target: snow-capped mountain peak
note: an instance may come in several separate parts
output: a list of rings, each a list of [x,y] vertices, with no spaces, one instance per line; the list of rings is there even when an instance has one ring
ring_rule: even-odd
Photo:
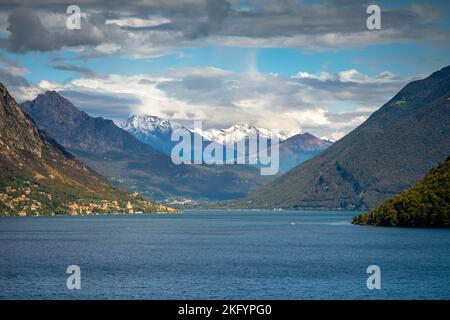
[[[171,139],[172,131],[183,127],[179,124],[169,120],[150,115],[132,115],[128,120],[121,124],[121,128],[127,131],[133,135],[139,140],[151,146],[157,150],[170,155],[173,145]]]
[[[215,129],[201,130],[197,128],[192,129],[192,131],[202,136],[206,139],[212,141],[223,144],[229,142],[235,142],[240,141],[248,137],[254,136],[258,136],[268,138],[273,138],[273,133],[271,130],[264,128],[258,128],[254,126],[247,124],[237,124],[225,129]],[[288,138],[296,134],[298,132],[280,131],[277,135],[280,141],[286,140]]]
[[[183,128],[188,130],[197,135],[201,136],[205,140],[223,144],[240,141],[249,137],[264,137],[271,140],[275,135],[270,129],[260,128],[247,124],[236,124],[228,128],[220,129],[210,129],[204,130],[200,128],[188,128],[176,122],[151,115],[132,115],[128,120],[121,124],[122,128],[130,133],[143,142],[149,144],[158,150],[169,153],[173,144],[171,137],[173,130]],[[280,131],[277,135],[280,142],[284,141],[298,133],[295,131]]]
[[[127,121],[121,124],[121,127],[128,132],[132,132],[139,131],[142,133],[146,133],[152,135],[156,133],[163,134],[171,134],[171,130],[181,127],[178,123],[173,123],[169,120],[160,118],[156,116],[148,115],[132,115]]]
[[[133,135],[139,140],[149,145],[153,148],[170,156],[173,148],[179,141],[171,141],[171,137],[174,130],[180,128],[189,130],[192,134],[194,138],[202,137],[204,141],[224,144],[241,141],[249,137],[264,137],[272,140],[274,133],[269,129],[257,127],[247,124],[236,124],[228,128],[220,129],[211,129],[203,130],[200,128],[188,128],[176,122],[150,115],[133,115],[120,126]],[[292,168],[302,162],[316,155],[327,148],[332,142],[322,140],[308,133],[299,134],[299,131],[279,131],[278,136],[280,143],[280,170],[284,172]],[[203,149],[196,152],[203,153]]]

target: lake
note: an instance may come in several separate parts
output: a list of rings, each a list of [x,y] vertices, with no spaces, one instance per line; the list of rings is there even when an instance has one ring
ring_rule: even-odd
[[[214,211],[192,212],[175,215],[118,215],[65,217],[22,217],[0,218],[0,299],[450,299],[450,229],[409,229],[355,226],[350,223],[355,212],[269,211]],[[366,267],[377,264],[381,270],[381,290],[369,290],[366,285],[367,278]],[[81,290],[69,290],[66,285],[68,265],[78,265],[81,270]]]

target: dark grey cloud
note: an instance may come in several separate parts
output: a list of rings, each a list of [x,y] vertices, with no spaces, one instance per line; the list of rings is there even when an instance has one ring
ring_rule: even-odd
[[[76,106],[82,110],[93,116],[100,116],[108,119],[119,120],[125,119],[132,113],[131,110],[137,105],[141,103],[140,99],[134,95],[124,94],[116,94],[111,92],[107,93],[100,93],[91,91],[79,90],[61,90],[59,93],[71,101]]]
[[[206,22],[202,22],[194,26],[194,28],[189,28],[183,32],[189,39],[193,39],[206,36],[212,33],[220,30],[225,19],[231,11],[231,5],[228,1],[224,0],[206,0],[206,15],[207,17]]]
[[[326,112],[325,114],[329,121],[333,122],[334,123],[350,123],[353,119],[361,117],[365,117],[366,118],[370,116],[372,114],[373,110],[363,110],[361,111],[354,111],[342,113],[338,113]],[[351,127],[354,124],[350,124]]]
[[[26,94],[28,89],[32,86],[29,82],[23,75],[26,71],[17,61],[11,60],[6,57],[0,53],[0,82],[3,83],[18,101],[22,101],[27,98]]]
[[[15,75],[10,73],[9,71],[4,69],[5,68],[0,68],[0,82],[2,82],[7,88],[18,87],[27,87],[30,85],[28,81],[23,77],[19,75]]]
[[[64,17],[66,6],[73,3],[64,0],[28,1],[9,0],[0,3],[0,11],[9,12],[9,27],[10,35],[5,45],[12,51],[17,52],[59,50],[64,47],[85,46],[91,49],[102,44],[116,44],[119,48],[114,54],[137,55],[158,55],[175,48],[204,45],[206,40],[215,44],[238,45],[252,45],[250,40],[255,41],[253,45],[266,46],[285,46],[321,50],[362,46],[374,43],[389,43],[398,41],[431,40],[443,41],[450,38],[449,29],[440,23],[448,12],[442,12],[442,7],[425,4],[399,5],[382,8],[382,30],[372,32],[366,29],[366,8],[372,1],[334,0],[327,0],[311,4],[293,0],[270,1],[212,0],[167,0],[163,1],[147,0],[129,2],[119,1],[96,1],[86,0],[78,2],[83,12],[88,17],[82,21],[82,30],[65,30],[64,18],[59,28],[49,28],[41,21],[37,12],[44,13],[41,19],[53,19],[47,13],[57,13]],[[150,17],[162,17],[167,21],[157,25],[139,26],[110,23],[106,23],[107,19],[124,20],[131,18],[148,19]]]
[[[102,15],[94,14],[90,15],[89,20],[82,18],[82,22],[83,28],[79,30],[70,30],[66,28],[64,20],[61,20],[58,30],[49,30],[45,27],[36,11],[32,9],[23,7],[19,7],[11,12],[8,18],[8,25],[7,29],[10,33],[7,42],[7,47],[11,52],[21,53],[29,51],[51,51],[58,50],[64,47],[91,46],[95,46],[100,44],[109,37],[113,36],[118,29],[117,26],[110,26],[105,24],[105,19]]]
[[[232,80],[225,77],[206,76],[196,75],[186,75],[185,77],[171,81],[166,81],[158,84],[157,87],[166,92],[169,96],[187,101],[189,103],[195,103],[227,105],[232,106],[236,92],[231,88]]]
[[[57,70],[73,72],[85,78],[100,78],[105,77],[104,75],[97,72],[91,69],[86,67],[82,67],[74,65],[62,63],[54,63],[51,67]]]
[[[0,64],[6,65],[11,67],[22,68],[22,67],[18,62],[7,58],[5,55],[0,52]]]
[[[175,114],[175,111],[172,111],[164,110],[163,113],[165,116],[165,117],[169,118],[173,118]]]
[[[309,90],[314,91],[317,95],[329,93],[333,93],[334,97],[346,100],[350,100],[356,103],[364,105],[369,103],[373,105],[380,105],[390,98],[389,94],[397,92],[405,83],[400,79],[392,81],[384,81],[376,82],[377,77],[374,77],[373,81],[364,82],[350,81],[335,80],[303,79],[295,79],[299,84],[305,87],[309,88]]]
[[[9,49],[14,52],[39,51],[46,51],[58,49],[53,36],[42,24],[39,18],[32,10],[24,8],[20,8],[13,11],[8,18],[9,25],[7,30],[11,33],[8,39]]]
[[[308,35],[341,34],[349,35],[364,32],[369,33],[366,24],[367,15],[366,10],[371,1],[326,1],[313,5],[301,5],[289,3],[274,9],[270,7],[252,10],[235,10],[228,18],[219,32],[222,35],[259,38],[302,36]],[[397,37],[407,39],[423,38],[430,31],[439,31],[436,22],[441,15],[439,10],[430,5],[422,6],[406,6],[398,8],[382,8],[382,31],[391,30],[389,33],[385,33],[385,37]]]
[[[153,80],[145,79],[140,79],[139,82],[139,84],[146,84],[151,85],[157,83]]]
[[[163,6],[155,11],[159,13],[172,20],[171,21],[154,26],[146,26],[138,27],[126,26],[122,27],[123,30],[138,31],[158,31],[165,32],[169,31],[182,33],[186,39],[192,40],[205,37],[220,30],[225,19],[232,10],[232,6],[230,2],[226,0],[207,0],[202,3],[191,3],[189,9],[180,2],[181,7],[187,8],[183,11],[175,10],[175,7],[168,8]]]

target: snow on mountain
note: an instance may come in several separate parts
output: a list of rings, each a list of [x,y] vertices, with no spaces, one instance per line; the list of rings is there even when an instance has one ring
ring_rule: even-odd
[[[259,128],[245,124],[238,124],[226,129],[217,129],[201,130],[197,128],[192,129],[192,131],[202,136],[206,139],[212,141],[222,144],[229,142],[235,142],[240,141],[248,137],[260,135],[258,136],[268,138],[273,138],[273,133],[271,130],[263,128]],[[283,141],[294,135],[299,132],[280,131],[277,135],[280,141]]]
[[[259,128],[246,124],[237,124],[225,129],[213,129],[203,130],[199,128],[188,128],[183,126],[176,122],[149,115],[133,115],[125,122],[121,124],[122,128],[127,131],[138,137],[139,139],[147,137],[161,136],[167,136],[169,140],[171,134],[174,129],[185,128],[194,133],[198,134],[207,140],[223,144],[227,142],[236,142],[251,136],[259,135],[260,137],[272,138],[273,134],[271,130],[264,128]],[[292,136],[299,133],[294,131],[280,131],[277,135],[280,141],[286,140]]]
[[[181,125],[175,122],[155,116],[147,115],[132,115],[128,120],[121,124],[120,127],[135,136],[139,140],[151,146],[155,149],[170,155],[174,143],[171,141],[171,137],[173,130],[183,127]]]
[[[176,122],[149,115],[133,115],[125,122],[120,126],[141,141],[151,146],[155,149],[170,155],[173,148],[178,142],[171,141],[171,137],[172,133],[175,129],[182,128],[189,130],[192,134],[203,137],[204,142],[203,146],[208,145],[210,141],[222,144],[241,141],[246,138],[259,135],[268,139],[273,138],[273,133],[270,129],[260,128],[246,124],[237,124],[225,129],[211,129],[203,130],[199,128],[188,128]],[[308,133],[301,133],[293,131],[279,131],[278,136],[280,143],[280,171],[284,172],[288,170],[325,150],[333,142],[320,139]],[[196,152],[202,153],[202,149]]]
[[[156,116],[146,115],[132,115],[127,121],[121,124],[121,128],[131,133],[138,132],[142,134],[149,135],[153,135],[157,133],[163,135],[167,135],[171,134],[172,130],[181,127],[178,123],[172,122],[169,120],[163,119]]]

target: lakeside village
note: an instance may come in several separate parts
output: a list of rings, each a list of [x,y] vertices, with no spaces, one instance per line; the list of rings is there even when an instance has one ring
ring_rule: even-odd
[[[179,209],[174,208],[161,204],[143,199],[138,192],[132,192],[130,201],[99,199],[79,199],[72,202],[62,203],[51,194],[46,192],[36,190],[37,185],[27,182],[24,186],[18,187],[7,187],[2,191],[0,191],[0,206],[12,215],[21,216],[44,216],[67,215],[71,216],[84,215],[115,214],[134,214],[157,213],[180,213]]]

